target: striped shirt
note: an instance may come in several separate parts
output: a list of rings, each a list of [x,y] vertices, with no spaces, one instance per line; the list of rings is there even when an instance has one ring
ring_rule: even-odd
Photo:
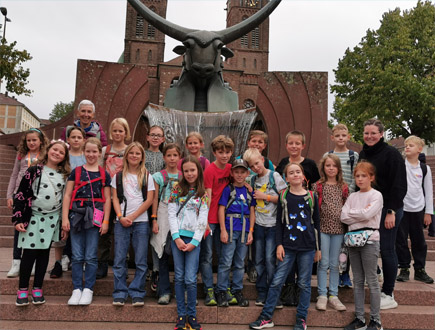
[[[352,173],[350,161],[349,151],[345,151],[347,152],[333,152],[335,155],[339,157],[341,163],[343,175],[343,179],[347,184],[349,188],[349,193],[351,193],[355,191],[355,180]],[[354,151],[354,156],[353,169],[354,169],[358,161],[359,157],[358,153]],[[326,152],[323,157],[327,155],[330,152]]]

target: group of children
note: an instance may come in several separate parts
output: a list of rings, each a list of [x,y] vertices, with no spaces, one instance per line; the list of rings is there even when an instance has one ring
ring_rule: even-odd
[[[349,134],[346,126],[341,124],[334,127],[332,137],[336,147],[322,157],[318,167],[314,161],[302,156],[306,138],[302,132],[292,131],[285,136],[288,155],[276,167],[262,154],[267,146],[267,135],[261,131],[252,131],[248,139],[247,150],[233,161],[234,142],[226,136],[217,136],[210,144],[215,161],[210,163],[201,153],[205,143],[198,132],[190,132],[185,141],[187,152],[183,159],[180,146],[173,143],[164,144],[166,132],[159,126],[152,126],[147,134],[148,149],[144,150],[139,142],[125,143],[131,138],[128,124],[124,118],[116,118],[110,125],[109,136],[114,143],[104,148],[97,137],[88,137],[82,121],[66,129],[65,141],[59,140],[48,143],[44,133],[36,128],[26,132],[18,149],[17,161],[8,191],[8,206],[13,209],[13,221],[17,231],[14,249],[14,262],[21,259],[19,270],[20,277],[16,306],[29,305],[29,278],[35,263],[35,277],[31,293],[33,305],[45,302],[42,290],[43,280],[48,264],[50,245],[56,246],[54,276],[65,269],[62,256],[70,243],[73,290],[68,305],[91,305],[99,262],[107,265],[111,242],[109,229],[113,228],[115,242],[113,268],[114,280],[113,305],[123,306],[130,295],[134,306],[144,306],[145,284],[148,268],[148,243],[152,247],[153,267],[159,304],[168,304],[172,298],[169,277],[169,261],[171,254],[174,262],[174,279],[178,318],[175,329],[202,329],[196,318],[197,272],[201,274],[207,306],[250,305],[242,292],[246,257],[250,248],[257,275],[256,286],[258,295],[255,304],[263,307],[260,316],[249,326],[254,329],[273,327],[272,316],[275,309],[282,307],[280,300],[282,286],[297,281],[299,292],[294,329],[305,329],[311,294],[311,278],[314,262],[318,262],[318,296],[316,306],[317,310],[326,310],[328,304],[337,311],[347,310],[338,298],[338,286],[351,284],[347,269],[340,276],[339,257],[346,232],[371,230],[365,245],[347,247],[353,275],[356,319],[344,329],[382,329],[380,318],[380,288],[377,278],[377,261],[380,249],[379,229],[383,202],[382,194],[372,188],[376,170],[369,162],[358,162],[358,154],[347,149]],[[402,236],[419,237],[411,222],[418,202],[426,207],[425,213],[431,212],[426,199],[419,195],[423,179],[428,197],[430,173],[413,183],[412,192],[408,198],[413,207]],[[414,158],[422,149],[422,140],[411,136],[406,141],[405,153],[414,176],[418,164]],[[134,249],[135,278],[127,285],[127,259],[130,243]],[[370,291],[370,322],[367,328],[364,317],[364,284],[366,280]],[[405,257],[401,263],[401,280],[408,280],[410,258]],[[218,261],[217,284],[213,283],[213,256],[216,252]],[[329,269],[329,292],[326,286]],[[424,224],[431,222],[425,217]]]

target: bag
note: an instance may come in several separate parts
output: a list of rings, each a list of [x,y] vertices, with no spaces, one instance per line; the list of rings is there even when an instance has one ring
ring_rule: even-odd
[[[373,234],[374,230],[372,229],[358,229],[360,230],[351,231],[345,234],[344,237],[344,244],[348,247],[363,247],[367,242],[371,235]]]
[[[94,197],[93,190],[91,180],[89,174],[87,170],[83,167],[84,168],[86,172],[88,177],[91,190],[92,201],[93,205],[93,216],[92,221],[93,225],[98,226],[96,227],[101,227],[103,223],[104,213],[104,212],[96,208],[95,205],[93,195]],[[103,188],[104,190],[104,185]]]
[[[300,293],[300,289],[296,283],[288,283],[290,284],[285,284],[282,288],[280,299],[283,305],[288,306],[293,306],[293,307],[298,305]]]
[[[348,247],[343,244],[341,245],[339,256],[339,272],[340,274],[346,271],[348,263],[349,256],[349,252]]]
[[[104,160],[105,168],[112,178],[117,173],[123,170],[123,162],[124,150],[120,153],[118,153],[111,151],[111,145],[106,146],[106,151],[104,156]]]

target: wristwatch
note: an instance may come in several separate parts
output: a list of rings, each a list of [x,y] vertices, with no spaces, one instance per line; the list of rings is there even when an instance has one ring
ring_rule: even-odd
[[[395,215],[397,213],[395,211],[391,209],[387,209],[387,214],[391,214]]]

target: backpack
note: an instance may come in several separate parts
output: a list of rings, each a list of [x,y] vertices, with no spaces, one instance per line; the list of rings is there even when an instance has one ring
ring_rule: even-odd
[[[123,163],[124,151],[121,153],[111,152],[111,145],[107,145],[105,153],[104,158],[105,169],[107,170],[111,177],[112,177],[117,173],[121,171],[123,167]]]
[[[231,183],[229,184],[230,190],[230,197],[225,208],[225,212],[227,211],[230,206],[234,203],[237,197],[236,194],[236,190],[233,184]],[[252,200],[252,195],[248,190],[247,193],[247,202],[248,208],[251,204]]]
[[[104,188],[105,187],[106,173],[104,169],[100,166],[98,166],[99,171],[100,175],[99,177],[94,179],[85,181],[81,181],[81,175],[83,166],[76,167],[75,172],[74,188],[72,194],[72,196],[69,209],[71,210],[74,201],[81,201],[80,206],[83,206],[84,201],[89,201],[100,202],[105,203]],[[102,181],[102,188],[101,192],[102,198],[76,198],[77,191],[81,188],[87,185],[100,180]]]
[[[322,204],[323,192],[323,184],[319,182],[318,182],[316,186],[317,186],[316,193],[317,191],[318,198],[318,202],[319,208],[320,208]],[[345,200],[349,194],[348,186],[345,184],[343,184],[342,187],[342,192],[343,206],[345,201]]]
[[[229,216],[230,220],[230,229],[229,242],[232,242],[233,234],[233,218],[242,218],[242,214],[227,214],[227,211],[230,206],[235,202],[238,196],[236,196],[236,190],[233,184],[231,183],[229,184],[230,190],[230,196],[228,200],[227,204],[225,208],[225,216]],[[241,219],[242,223],[242,231],[241,242],[244,243],[245,241],[246,222],[246,218],[250,218],[248,214],[244,215],[243,214],[243,219]],[[247,201],[248,209],[250,206],[252,201],[252,197],[251,193],[247,190]]]
[[[274,171],[269,170],[269,179],[268,186],[272,188],[278,195],[279,193],[276,187],[274,176],[273,177]],[[258,174],[255,173],[251,178],[251,186],[255,191],[254,186],[255,188],[255,181],[257,180]]]
[[[420,161],[420,165],[422,172],[423,175],[422,182],[423,195],[425,196],[424,181],[425,177],[427,174],[427,166],[424,162]]]
[[[159,172],[162,174],[163,178],[163,184],[161,188],[162,188],[160,193],[159,191],[158,200],[160,201],[163,193],[167,186],[168,186],[169,182],[172,182],[176,180],[177,179],[171,178],[169,177],[168,172],[164,169]],[[182,172],[180,171],[178,171],[178,182],[181,180],[182,176]]]
[[[355,160],[354,151],[352,150],[348,150],[349,157],[349,161],[348,159],[347,164],[350,164],[351,169],[351,173],[353,173],[353,169]],[[327,153],[334,153],[334,150],[332,150]],[[319,204],[320,206],[320,203]]]
[[[120,203],[124,202],[124,210],[123,215],[125,218],[127,207],[127,201],[124,194],[124,190],[122,178],[122,171],[121,171],[117,173],[116,178],[116,182],[117,196]],[[148,183],[147,179],[149,174],[147,170],[145,170],[145,174],[143,178],[142,187],[142,193],[143,200],[144,202],[147,198],[147,189]]]

